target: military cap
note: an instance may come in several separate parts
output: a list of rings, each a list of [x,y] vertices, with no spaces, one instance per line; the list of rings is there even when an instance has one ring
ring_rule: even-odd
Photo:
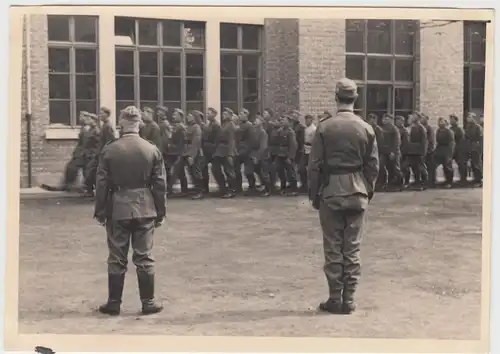
[[[224,107],[223,110],[223,112],[226,112],[232,115],[234,115],[234,111],[231,109],[227,107]]]
[[[458,119],[458,116],[454,113],[453,113],[449,115],[450,120],[451,118]]]
[[[98,120],[98,116],[96,114],[90,113],[85,114],[90,118],[94,120]]]
[[[103,106],[99,109],[102,111],[108,115],[108,116],[111,115],[111,110],[107,107]]]
[[[134,106],[128,106],[121,111],[121,119],[123,119],[130,122],[141,122],[141,111],[137,108]]]
[[[241,114],[242,113],[246,115],[249,115],[249,113],[248,109],[244,108],[241,110]]]
[[[208,107],[207,111],[211,111],[216,114],[219,112],[214,108],[212,107]]]
[[[158,105],[157,107],[156,105],[156,110],[158,111],[162,111],[166,113],[168,113],[168,108],[164,106]]]
[[[394,117],[395,121],[403,121],[406,119],[403,117],[404,116],[398,115]]]
[[[337,82],[335,92],[338,97],[347,98],[357,98],[358,96],[357,91],[357,87],[356,83],[352,80],[347,78],[343,78]]]
[[[193,114],[198,116],[201,120],[202,119],[204,118],[204,114],[201,111],[197,110],[193,110],[192,112]]]
[[[144,112],[153,113],[154,113],[153,109],[147,106],[146,105],[143,109]]]
[[[185,114],[183,110],[179,108],[175,108],[173,111],[173,113],[177,112],[178,113],[183,117],[185,116]]]
[[[85,111],[80,111],[80,115],[84,116],[88,116],[89,114],[89,112]]]
[[[394,116],[390,113],[386,113],[382,116],[385,117],[386,117],[390,119],[394,119]]]

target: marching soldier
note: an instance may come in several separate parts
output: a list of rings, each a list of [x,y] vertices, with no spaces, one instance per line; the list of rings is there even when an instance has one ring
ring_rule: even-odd
[[[268,138],[267,133],[263,126],[262,122],[262,118],[257,117],[254,123],[255,131],[255,137],[257,144],[257,148],[252,150],[250,157],[259,178],[264,187],[263,191],[262,196],[267,197],[273,192],[274,187],[271,183],[270,174],[269,157],[268,142]]]
[[[302,187],[305,187],[307,193],[308,184],[307,167],[309,163],[309,159],[312,143],[316,130],[316,124],[313,123],[314,119],[312,115],[306,115],[305,118],[304,143],[304,148],[302,160],[300,166],[299,175],[300,175]],[[326,118],[327,115],[331,116],[329,113],[323,116]]]
[[[256,149],[256,143],[255,130],[253,124],[249,122],[249,112],[247,109],[243,109],[239,115],[239,125],[236,132],[237,144],[237,155],[235,167],[237,190],[242,190],[242,183],[241,164],[244,168],[244,173],[249,185],[247,193],[255,193],[256,189],[256,182],[254,174],[254,164],[251,155],[252,151]]]
[[[480,125],[476,121],[474,113],[468,113],[466,118],[465,137],[465,142],[467,150],[467,159],[470,160],[474,179],[474,185],[478,187],[482,186],[483,171],[482,160],[481,158],[483,141],[483,131]]]
[[[400,143],[401,166],[401,172],[404,179],[404,187],[408,187],[410,180],[410,172],[409,159],[407,154],[409,139],[409,135],[408,131],[405,126],[405,118],[402,116],[395,116],[395,124],[399,132],[401,144]]]
[[[160,129],[158,125],[154,120],[154,111],[149,107],[144,107],[142,117],[143,125],[140,130],[140,136],[145,139],[154,143],[161,150],[161,136]]]
[[[387,171],[387,179],[384,187],[392,191],[401,191],[403,187],[403,178],[401,170],[401,137],[399,129],[393,124],[393,116],[387,113],[383,115],[381,128],[383,132],[383,143],[379,146],[380,158],[380,163],[379,170]]]
[[[464,187],[467,183],[467,149],[465,139],[465,133],[463,128],[458,125],[459,118],[454,114],[450,114],[450,128],[454,135],[455,149],[453,158],[458,166],[458,170],[460,178],[460,184]]]
[[[214,108],[210,107],[207,112],[207,119],[208,123],[203,125],[203,151],[205,162],[204,167],[202,171],[203,177],[203,184],[205,192],[208,193],[209,191],[210,176],[209,171],[209,164],[211,164],[213,169],[213,157],[215,152],[218,139],[221,127],[219,122],[216,119],[218,112]]]
[[[324,271],[328,282],[329,294],[328,300],[320,304],[319,309],[331,313],[351,314],[355,309],[354,295],[357,289],[361,272],[360,253],[360,245],[365,213],[369,203],[373,196],[379,168],[379,162],[376,136],[372,127],[353,113],[354,103],[358,95],[355,81],[343,79],[337,83],[335,97],[337,105],[337,115],[333,118],[324,118],[319,122],[312,146],[308,168],[309,180],[309,197],[314,208],[319,211],[320,223],[322,228],[325,259]]]
[[[444,188],[452,188],[454,174],[452,162],[455,148],[455,140],[453,132],[448,126],[448,122],[442,116],[438,120],[438,128],[436,132],[435,166],[436,170],[442,164],[445,181],[443,185]]]
[[[175,109],[172,115],[173,125],[170,139],[170,143],[168,147],[166,165],[168,166],[167,171],[167,186],[169,194],[173,194],[173,186],[178,178],[180,182],[181,190],[181,196],[188,194],[188,183],[184,169],[174,167],[179,163],[180,163],[184,152],[186,141],[186,133],[187,129],[183,122],[184,120],[184,112],[180,109]]]
[[[411,125],[409,133],[409,137],[407,153],[410,166],[415,179],[415,186],[411,189],[420,190],[424,190],[428,179],[427,167],[425,163],[425,159],[427,155],[427,151],[428,141],[426,128],[420,123],[420,115],[418,112],[414,112],[411,116]]]
[[[297,175],[295,165],[295,159],[297,151],[297,142],[295,133],[290,124],[290,120],[289,116],[282,116],[279,121],[278,136],[278,142],[279,142],[276,159],[275,158],[276,169],[282,182],[281,191],[282,195],[295,196],[298,194],[297,189]],[[284,180],[286,184],[282,184]]]
[[[378,116],[374,113],[370,113],[367,117],[367,121],[372,127],[375,133],[377,141],[377,146],[385,146],[384,137],[384,132],[378,123]],[[380,191],[383,190],[386,183],[387,177],[387,171],[384,166],[380,166],[380,168],[376,185],[376,191]],[[378,149],[379,156],[379,160],[381,160],[381,149]]]
[[[89,119],[88,124],[88,129],[84,133],[85,138],[84,139],[83,154],[85,162],[84,175],[84,179],[85,191],[84,196],[89,197],[94,197],[94,188],[96,181],[96,170],[94,167],[96,159],[97,161],[100,148],[100,132],[98,119],[97,115],[88,113],[90,114],[87,115]]]
[[[222,195],[222,198],[234,198],[237,186],[235,167],[235,159],[237,154],[236,145],[236,139],[235,135],[236,129],[233,119],[234,114],[231,109],[225,108],[222,113],[222,124],[219,135],[216,148],[213,156],[212,169],[213,173]]]
[[[295,133],[297,144],[297,152],[294,161],[295,166],[295,170],[298,171],[301,184],[301,189],[303,192],[307,191],[307,181],[305,178],[305,174],[300,172],[302,170],[301,165],[302,160],[304,155],[305,133],[305,127],[300,121],[301,116],[300,112],[296,110],[292,110],[290,114],[290,119],[291,127]]]
[[[155,300],[155,284],[154,259],[152,255],[153,236],[155,228],[163,224],[166,213],[166,192],[165,171],[161,153],[155,145],[139,137],[140,111],[134,107],[126,107],[120,120],[122,137],[107,144],[102,151],[97,175],[95,209],[94,216],[101,225],[113,224],[108,230],[108,301],[98,308],[101,313],[111,315],[119,315],[128,260],[127,258],[130,242],[133,249],[133,259],[136,269],[143,315],[159,313],[164,307]]]
[[[426,134],[428,142],[427,154],[425,160],[427,168],[428,174],[428,186],[431,187],[435,186],[436,182],[436,173],[435,154],[434,154],[436,146],[436,134],[434,128],[428,124],[429,118],[426,114],[422,114],[421,120],[421,124],[423,125],[426,130]]]
[[[170,123],[168,116],[168,108],[163,106],[158,105],[156,108],[156,112],[157,122],[159,124],[163,121],[168,121],[166,122]]]
[[[162,152],[162,156],[164,161],[166,172],[169,168],[168,161],[168,151],[171,139],[172,131],[172,126],[171,126],[167,115],[162,112],[167,112],[165,107],[158,106],[157,109],[158,124],[160,129],[160,147],[161,145],[160,151]]]

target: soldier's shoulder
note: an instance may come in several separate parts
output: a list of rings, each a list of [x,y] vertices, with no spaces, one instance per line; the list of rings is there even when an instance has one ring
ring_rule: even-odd
[[[113,139],[112,139],[107,142],[106,143],[103,147],[103,149],[107,149],[112,145],[121,139],[119,138],[115,138]]]
[[[319,123],[323,123],[323,122],[327,121],[333,117],[329,115],[327,116],[326,116],[320,119],[319,122]]]

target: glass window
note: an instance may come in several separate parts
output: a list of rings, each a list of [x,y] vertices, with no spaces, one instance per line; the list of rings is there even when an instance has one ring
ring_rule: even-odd
[[[184,23],[184,43],[187,48],[201,48],[205,47],[205,23],[189,22]]]
[[[485,67],[479,67],[475,68],[471,68],[470,73],[470,84],[472,89],[484,89],[485,83]]]
[[[87,112],[97,114],[98,111],[97,102],[96,100],[77,100],[76,103],[76,112],[86,111]]]
[[[186,76],[191,77],[204,77],[204,55],[201,53],[189,53],[187,54],[186,55]]]
[[[368,79],[369,80],[390,81],[392,78],[392,67],[391,69],[392,60],[387,58],[372,58],[368,57],[367,69]]]
[[[70,74],[49,74],[49,99],[71,99],[70,86]]]
[[[70,16],[54,15],[47,15],[48,33],[48,41],[70,41],[70,31],[69,27]]]
[[[368,30],[368,34],[367,41],[368,46],[367,49],[368,53],[374,53],[391,54],[391,21],[387,20],[368,20],[367,26]]]
[[[346,76],[351,79],[354,80],[364,80],[364,61],[365,57],[363,56],[347,56],[346,61]]]
[[[182,22],[178,21],[167,20],[162,22],[163,45],[163,46],[167,46],[180,47],[181,45],[181,28]]]
[[[412,21],[405,21],[397,20],[399,21],[395,21],[395,54],[408,55],[414,55],[415,38],[417,29],[417,24]]]
[[[163,54],[163,76],[181,76],[181,53],[165,52]]]
[[[97,54],[95,50],[83,49],[75,49],[75,71],[78,73],[88,73],[97,74]]]
[[[354,104],[354,112],[358,114],[363,117],[364,117],[364,111],[363,113],[364,107],[364,87],[360,86],[359,85],[357,89],[358,97]]]
[[[53,72],[68,73],[70,72],[70,48],[48,48],[49,58],[49,72]]]
[[[49,106],[50,124],[59,124],[68,125],[70,121],[71,113],[71,106],[69,100],[63,101],[58,101],[52,100],[49,102]]]
[[[480,22],[464,21],[464,108],[464,112],[473,111],[479,114],[484,113],[484,96],[485,76],[486,26],[486,22]]]
[[[220,23],[220,47],[226,49],[238,49],[238,29],[239,29],[238,25],[232,24]]]
[[[122,45],[131,45],[136,44],[136,29],[135,25],[136,25],[135,19],[131,18],[121,17],[115,17],[115,44]]]
[[[116,88],[116,99],[122,101],[134,101],[134,77],[130,77],[116,76],[115,80]]]
[[[261,31],[259,26],[245,25],[241,27],[242,31],[242,49],[247,49],[256,50],[260,49],[260,39]]]
[[[186,81],[186,100],[189,101],[203,101],[204,95],[204,79],[202,78],[187,78]]]
[[[74,37],[75,42],[79,42],[96,43],[97,41],[97,35],[96,30],[97,22],[95,18],[88,17],[84,16],[74,16],[74,33],[75,39]]]
[[[139,45],[158,45],[158,38],[157,29],[158,25],[156,20],[138,20],[138,27]]]
[[[134,75],[134,52],[130,50],[115,50],[115,71],[117,75]]]
[[[242,75],[244,79],[257,79],[259,76],[259,65],[260,57],[257,55],[248,55],[244,54],[246,55],[242,55]]]
[[[402,110],[411,111],[413,108],[413,103],[414,99],[413,94],[413,88],[395,88],[395,100],[394,104],[395,110]]]
[[[471,102],[470,107],[471,105],[471,110],[474,109],[481,110],[479,111],[484,111],[484,90],[482,89],[472,89],[471,92]]]
[[[221,79],[221,101],[226,102],[238,102],[238,79]]]
[[[365,20],[346,20],[346,52],[351,53],[361,53],[365,52],[364,47],[364,32]]]
[[[76,91],[76,99],[91,100],[97,100],[97,83],[95,75],[76,75],[75,81]]]
[[[367,86],[366,99],[367,110],[367,114],[372,113],[376,113],[380,117],[384,113],[390,110],[391,105],[390,99],[392,91],[392,87],[388,85],[374,85],[372,84]]]
[[[158,101],[158,77],[148,77],[140,76],[139,81],[140,101]]]
[[[228,54],[224,55],[221,55],[220,61],[221,69],[221,77],[230,78],[236,78],[238,75],[238,56],[233,54]]]
[[[139,51],[139,72],[141,76],[150,75],[154,76],[158,75],[158,52],[146,51]]]
[[[164,76],[163,81],[163,100],[166,101],[181,101],[181,78],[165,78]],[[178,106],[175,108],[179,108],[182,106]]]
[[[400,59],[396,59],[395,64],[395,80],[398,81],[407,81],[409,82],[414,80],[414,64],[413,60]]]

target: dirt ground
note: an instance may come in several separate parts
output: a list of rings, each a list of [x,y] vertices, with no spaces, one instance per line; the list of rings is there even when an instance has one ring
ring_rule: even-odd
[[[91,219],[92,206],[91,202],[70,199],[21,201],[20,267],[20,333],[114,334],[127,334],[301,336],[452,339],[479,339],[480,317],[481,227],[481,189],[467,189],[377,194],[370,209],[362,247],[363,273],[358,295],[358,311],[350,317],[318,314],[315,307],[328,295],[323,272],[322,240],[317,215],[304,197],[243,198],[231,200],[206,199],[202,201],[171,200],[168,207],[168,224],[156,232],[154,253],[157,260],[157,294],[166,306],[164,312],[148,317],[138,316],[140,305],[134,268],[130,263],[124,294],[123,315],[116,318],[107,318],[93,311],[107,297],[106,246],[104,230]]]

